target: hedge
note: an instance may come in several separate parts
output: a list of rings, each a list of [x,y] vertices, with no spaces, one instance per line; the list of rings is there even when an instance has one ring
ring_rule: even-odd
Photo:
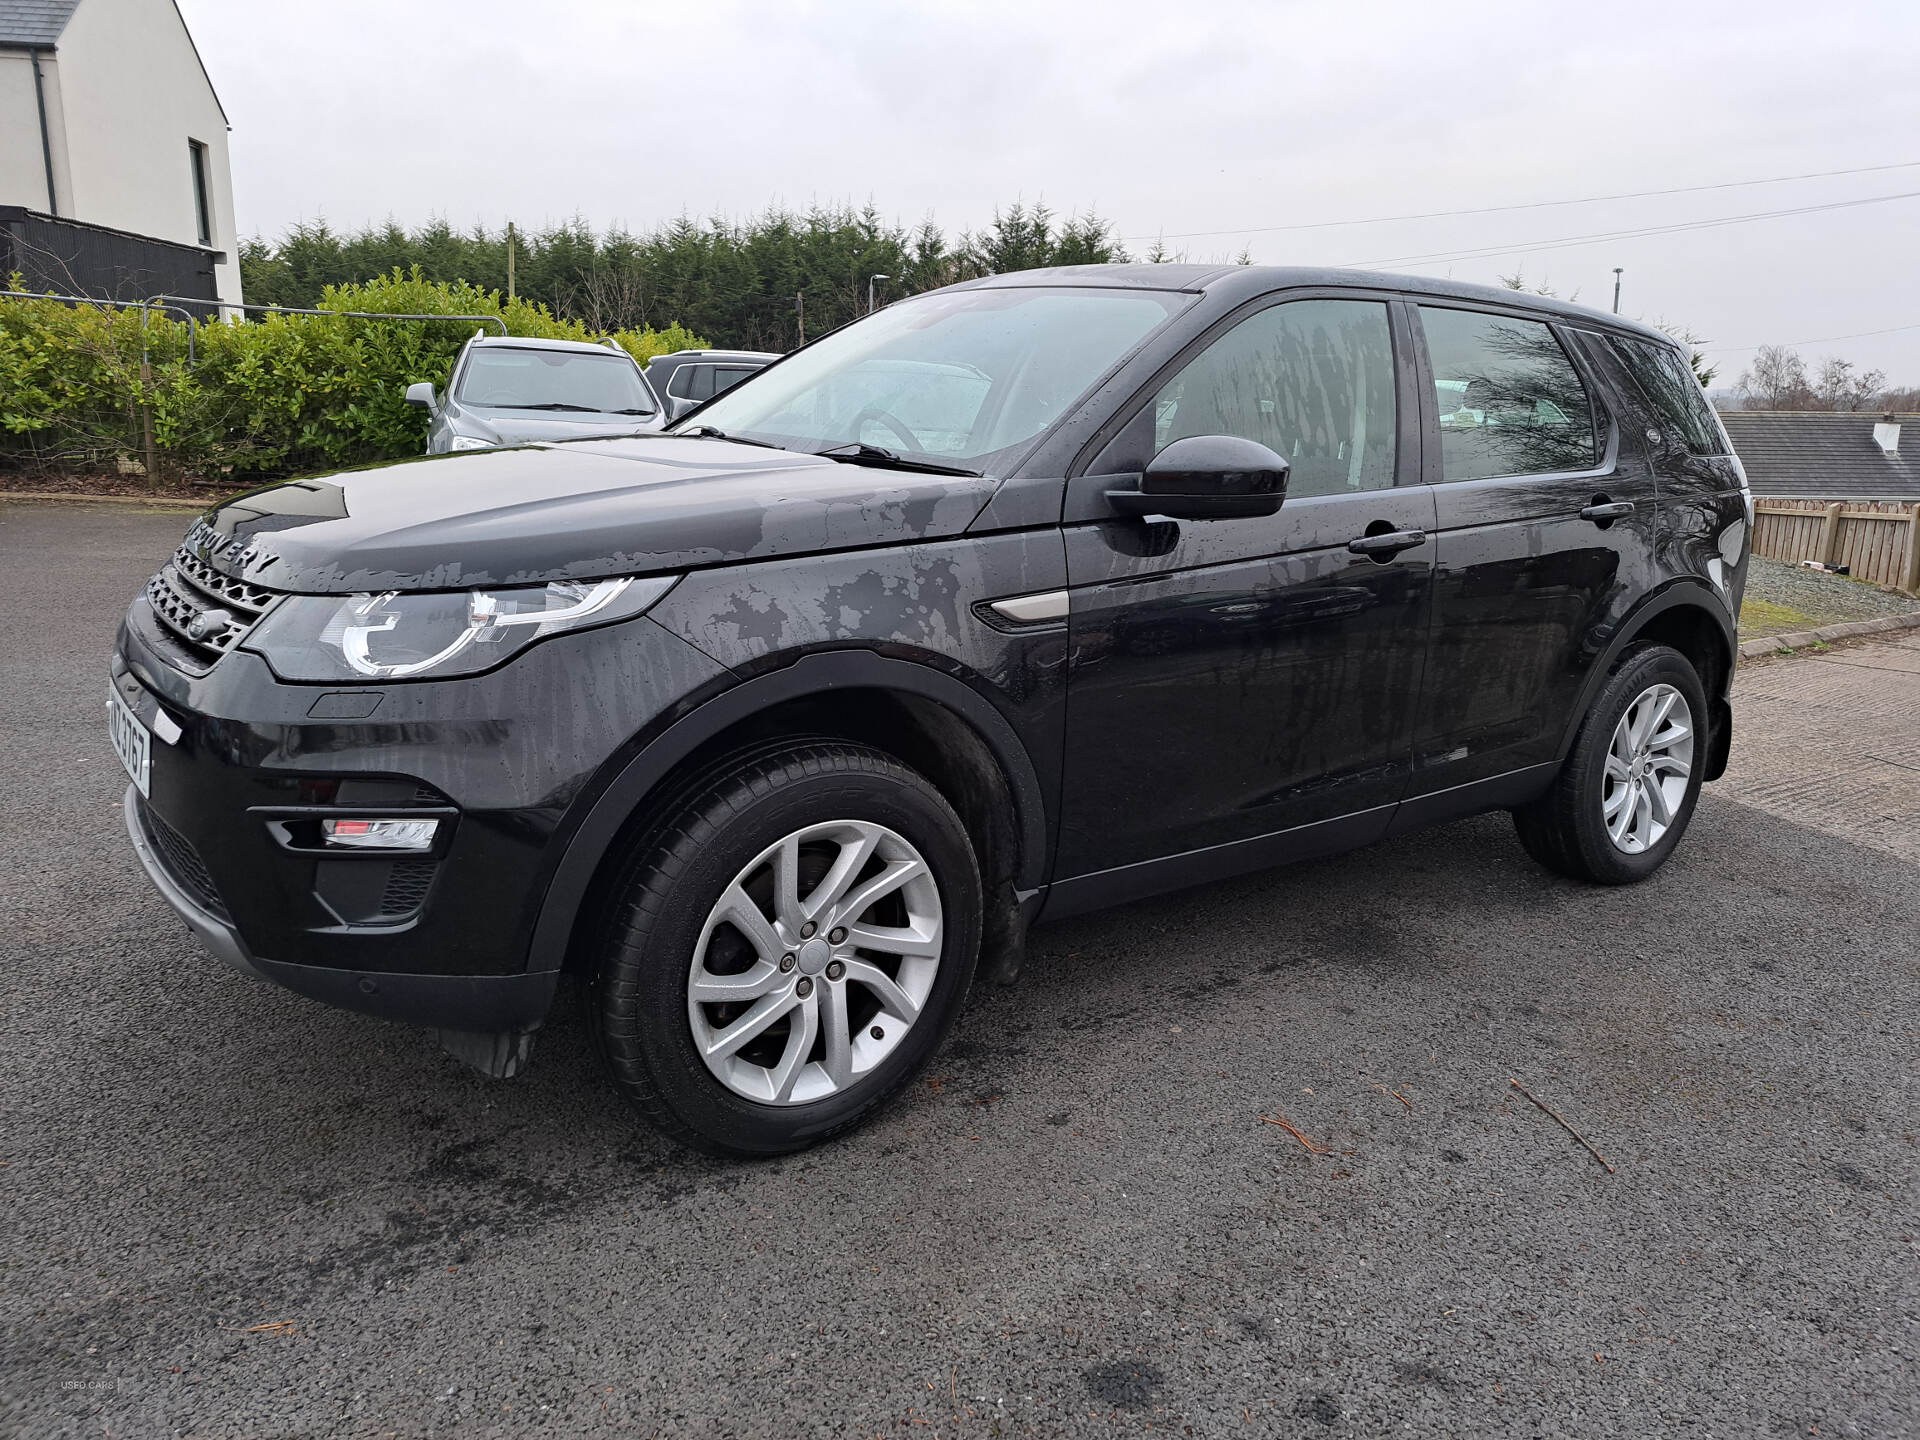
[[[458,351],[476,327],[470,322],[374,320],[333,316],[270,316],[240,323],[199,325],[194,364],[188,364],[188,324],[160,313],[35,299],[0,299],[0,467],[94,472],[135,469],[144,461],[144,407],[149,407],[161,470],[170,477],[275,476],[321,471],[422,453],[427,415],[403,402],[406,385],[423,379],[444,387]],[[326,310],[500,316],[512,336],[596,340],[581,323],[557,319],[546,307],[459,282],[428,282],[416,268],[361,284],[328,286],[318,308]],[[619,332],[613,338],[638,360],[705,342],[678,326]],[[150,379],[141,379],[143,312]]]

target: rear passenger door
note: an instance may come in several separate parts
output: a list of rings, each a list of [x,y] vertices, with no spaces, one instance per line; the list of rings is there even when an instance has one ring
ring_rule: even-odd
[[[1655,483],[1638,437],[1626,435],[1595,373],[1583,367],[1561,327],[1530,315],[1430,302],[1412,306],[1423,343],[1423,409],[1428,438],[1426,464],[1436,503],[1437,543],[1433,632],[1424,702],[1415,737],[1413,798],[1553,761],[1584,679],[1645,584],[1657,521]]]

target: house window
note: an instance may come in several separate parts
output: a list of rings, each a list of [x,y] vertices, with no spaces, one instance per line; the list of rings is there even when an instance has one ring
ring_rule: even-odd
[[[212,245],[213,237],[207,148],[204,143],[190,139],[189,143],[199,242],[203,245]]]

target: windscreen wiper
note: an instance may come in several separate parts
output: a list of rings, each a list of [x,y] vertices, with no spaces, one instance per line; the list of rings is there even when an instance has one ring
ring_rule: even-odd
[[[837,462],[899,469],[924,473],[976,477],[982,473],[974,470],[906,458],[886,448],[862,442],[854,442],[813,452],[817,455]]]
[[[506,409],[539,410],[559,410],[598,413],[596,407],[592,407],[564,402],[545,402],[536,404],[515,404],[496,407]]]
[[[648,416],[656,413],[654,409],[625,408],[606,412],[614,414],[625,415]]]
[[[768,441],[730,434],[710,425],[700,425],[685,431],[670,431],[661,433],[688,438],[709,438],[730,441],[736,443],[783,450],[787,448]]]

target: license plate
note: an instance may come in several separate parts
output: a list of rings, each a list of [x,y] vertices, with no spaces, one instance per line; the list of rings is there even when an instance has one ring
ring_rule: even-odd
[[[113,749],[142,796],[150,799],[151,763],[151,735],[118,694],[110,693],[108,699],[108,730]]]

